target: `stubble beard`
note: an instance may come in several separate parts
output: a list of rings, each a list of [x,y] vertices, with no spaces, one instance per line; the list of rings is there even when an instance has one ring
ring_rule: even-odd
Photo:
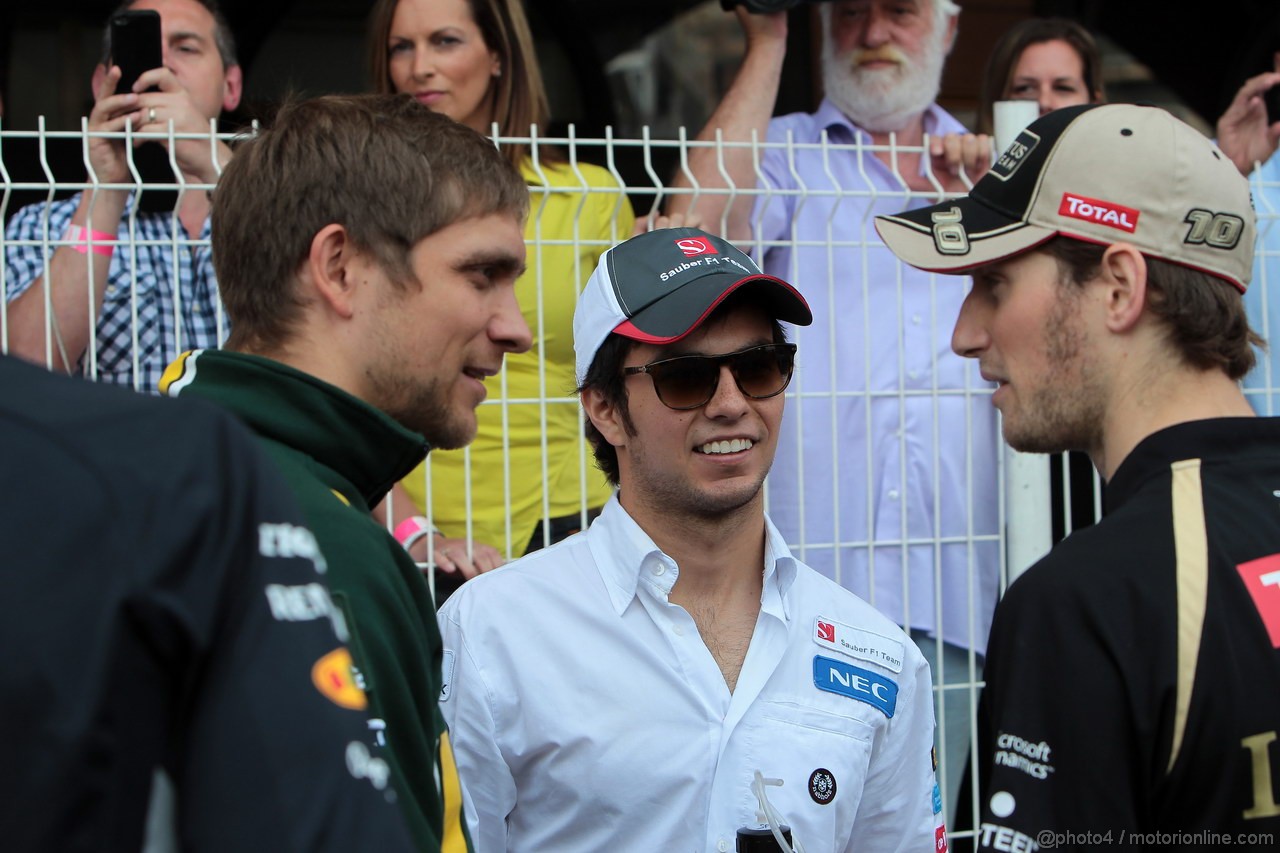
[[[651,474],[646,464],[643,449],[633,445],[630,449],[632,456],[628,480],[625,490],[660,514],[673,519],[687,518],[702,521],[719,521],[747,508],[761,497],[764,475],[757,480],[731,489],[700,489],[685,479]]]
[[[1004,417],[1002,429],[1006,442],[1015,450],[1030,453],[1055,453],[1076,449],[1092,453],[1101,448],[1105,396],[1093,361],[1086,354],[1085,338],[1080,321],[1081,297],[1074,284],[1059,284],[1059,300],[1046,318],[1043,331],[1046,355],[1051,367],[1037,388],[1030,392],[1018,410],[1017,417]]]
[[[919,57],[906,57],[906,61],[890,69],[859,69],[854,62],[859,50],[855,48],[837,56],[830,38],[825,38],[822,58],[825,95],[855,124],[868,131],[883,133],[900,131],[932,104],[937,97],[946,52],[944,47],[945,31],[931,34]]]
[[[450,410],[448,396],[437,378],[425,383],[412,383],[407,380],[381,383],[382,398],[388,402],[380,407],[393,419],[402,425],[423,435],[433,449],[450,450],[464,447],[474,439],[476,431],[475,418],[459,418]]]

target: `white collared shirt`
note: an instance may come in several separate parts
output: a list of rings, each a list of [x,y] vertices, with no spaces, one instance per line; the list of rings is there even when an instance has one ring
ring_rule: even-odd
[[[737,829],[757,823],[752,771],[785,781],[768,789],[768,798],[809,852],[931,850],[942,823],[930,758],[934,724],[927,663],[903,632],[864,602],[794,559],[772,523],[768,523],[763,592],[758,621],[733,694],[687,611],[668,600],[679,570],[613,498],[586,532],[466,583],[439,612],[445,659],[441,708],[449,725],[475,851],[734,851]]]

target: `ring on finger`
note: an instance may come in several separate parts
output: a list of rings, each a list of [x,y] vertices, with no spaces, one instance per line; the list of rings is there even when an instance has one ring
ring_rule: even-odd
[[[148,123],[156,123],[157,117],[156,108],[153,106],[148,109]]]

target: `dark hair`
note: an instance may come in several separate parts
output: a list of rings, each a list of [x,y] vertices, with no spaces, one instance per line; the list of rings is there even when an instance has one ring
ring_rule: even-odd
[[[610,334],[597,351],[584,380],[577,390],[579,394],[590,388],[599,393],[605,402],[615,409],[624,428],[629,435],[636,435],[634,424],[630,416],[625,376],[622,371],[626,360],[636,342],[616,334]],[[616,448],[606,440],[588,417],[585,421],[585,436],[590,444],[598,467],[614,487],[620,486],[620,473]],[[748,296],[749,288],[743,288],[727,298],[703,324],[712,323],[726,316],[738,306],[758,304]],[[770,319],[773,343],[785,343],[787,339],[781,324],[775,319]]]
[[[215,44],[225,70],[238,65],[234,35],[220,8],[218,0],[194,0],[211,14],[215,24],[214,34]],[[110,19],[120,12],[127,10],[136,4],[139,0],[125,0],[108,16],[108,24],[103,30],[101,64],[107,66],[112,54]]]
[[[266,130],[239,145],[213,193],[212,250],[220,293],[233,327],[229,347],[269,353],[281,347],[302,310],[294,280],[317,232],[329,224],[342,224],[355,246],[376,256],[393,283],[403,287],[415,281],[407,255],[424,238],[464,218],[505,212],[523,220],[529,208],[528,190],[520,176],[487,139],[467,127],[423,108],[408,95],[343,95],[286,103]]]
[[[1241,380],[1253,367],[1256,360],[1255,346],[1265,350],[1265,340],[1250,327],[1241,292],[1225,279],[1166,260],[1144,255],[1148,264],[1146,308],[1166,326],[1169,340],[1187,364],[1199,370],[1220,369],[1232,380]],[[1090,281],[1097,275],[1106,246],[1058,236],[1039,247],[1057,261],[1063,283],[1078,286]]]
[[[1072,20],[1061,18],[1031,18],[1016,24],[1003,34],[992,49],[984,75],[977,116],[976,132],[990,134],[994,131],[994,103],[1005,98],[1015,68],[1024,51],[1032,45],[1053,41],[1063,41],[1072,47],[1081,59],[1083,77],[1090,103],[1099,103],[1105,100],[1103,88],[1101,58],[1094,38],[1083,26]]]
[[[614,408],[628,434],[635,435],[634,424],[630,416],[624,375],[622,371],[625,361],[635,342],[615,334],[610,334],[598,349],[582,385],[578,389],[579,394],[590,387],[598,392],[606,403]],[[615,488],[619,485],[620,475],[616,448],[608,442],[588,417],[585,421],[585,435],[591,446],[598,467]]]
[[[497,54],[501,74],[490,83],[494,120],[503,136],[528,136],[534,123],[544,133],[549,119],[549,104],[529,25],[521,0],[466,0],[487,48]],[[368,29],[370,73],[374,91],[385,94],[396,92],[389,71],[390,60],[388,39],[398,0],[377,0],[370,14]],[[503,153],[519,169],[527,157],[529,146],[523,143],[504,144]],[[555,148],[539,144],[539,160],[557,162],[561,159]]]

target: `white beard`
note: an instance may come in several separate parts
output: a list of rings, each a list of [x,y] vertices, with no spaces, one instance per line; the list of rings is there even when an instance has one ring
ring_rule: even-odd
[[[871,132],[893,132],[902,130],[934,102],[940,87],[940,80],[945,57],[944,42],[945,34],[941,31],[933,34],[919,57],[907,57],[899,49],[893,49],[904,61],[890,69],[870,69],[857,67],[857,57],[863,53],[862,49],[854,48],[842,55],[836,56],[830,37],[824,38],[823,57],[823,77],[826,96],[856,125]]]

